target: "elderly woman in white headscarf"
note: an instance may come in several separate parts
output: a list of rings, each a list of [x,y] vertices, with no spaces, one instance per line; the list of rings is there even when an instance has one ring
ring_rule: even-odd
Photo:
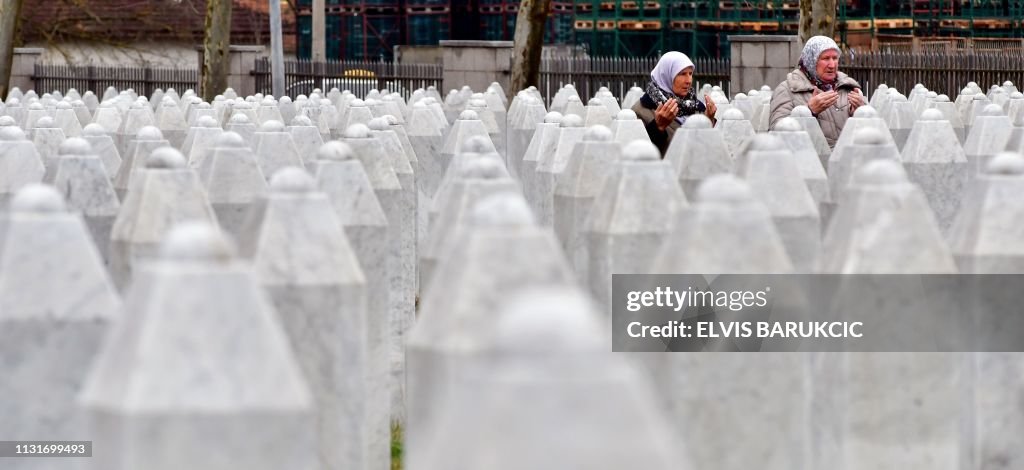
[[[771,102],[770,127],[774,128],[781,119],[789,116],[791,110],[796,106],[803,105],[808,107],[817,119],[830,147],[834,146],[849,116],[853,115],[854,111],[866,102],[857,82],[838,70],[840,49],[833,39],[823,36],[814,36],[808,40],[803,49],[798,67],[787,75],[787,79],[774,90]]]
[[[631,108],[644,123],[651,140],[660,150],[663,157],[677,128],[684,123],[688,116],[699,113],[705,114],[714,121],[716,106],[707,94],[702,101],[698,98],[693,86],[694,64],[685,54],[673,51],[663,55],[651,73],[651,80],[648,84],[645,95]]]

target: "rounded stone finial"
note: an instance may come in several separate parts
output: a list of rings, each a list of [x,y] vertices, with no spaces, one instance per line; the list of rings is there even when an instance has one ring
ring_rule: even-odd
[[[504,177],[506,173],[503,165],[498,159],[480,155],[468,160],[460,170],[459,174],[462,178],[467,179],[471,178],[476,179],[496,179]]]
[[[106,129],[102,125],[95,123],[91,123],[86,125],[83,129],[83,135],[91,137],[102,136],[107,134]]]
[[[785,117],[779,121],[776,125],[774,129],[775,131],[788,132],[798,132],[804,130],[800,123],[795,119],[791,117]]]
[[[923,121],[938,121],[946,119],[942,112],[934,108],[930,108],[923,111],[919,119]]]
[[[92,148],[88,141],[81,138],[73,137],[67,139],[59,145],[58,152],[59,155],[79,155],[79,156],[92,154]]]
[[[13,117],[8,116],[4,115],[5,116],[0,116],[0,127],[16,126],[17,124]]]
[[[345,132],[345,137],[351,139],[365,139],[371,137],[370,128],[364,124],[360,123],[350,125]]]
[[[890,185],[903,183],[907,181],[906,173],[900,163],[889,159],[875,159],[864,164],[857,172],[854,176],[855,183],[865,185]]]
[[[560,124],[564,116],[560,112],[553,111],[546,114],[544,118],[544,123],[549,123]]]
[[[16,126],[7,126],[3,127],[0,127],[0,141],[23,141],[27,140],[25,133],[22,129]]]
[[[240,112],[236,112],[231,116],[229,120],[229,124],[237,125],[244,124],[249,124],[251,119],[245,114]],[[237,109],[239,108],[236,104],[235,108]]]
[[[290,166],[281,169],[274,173],[270,180],[270,187],[273,192],[278,193],[306,193],[314,191],[316,187],[315,179],[305,170],[294,166]]]
[[[644,139],[638,139],[630,142],[624,147],[622,157],[625,160],[640,161],[655,161],[661,158],[659,149],[651,141]]]
[[[215,140],[214,147],[237,148],[245,147],[246,143],[244,139],[240,134],[231,131],[227,131],[220,134]]]
[[[597,98],[592,98],[587,102],[587,106],[603,106],[603,103]]]
[[[706,179],[698,186],[697,200],[702,203],[743,203],[753,201],[753,194],[748,184],[744,181],[730,174],[714,174]]]
[[[1024,156],[1015,152],[999,152],[989,161],[986,167],[986,173],[996,175],[1019,175],[1024,174]]]
[[[162,259],[183,262],[228,263],[234,258],[236,250],[234,244],[223,232],[213,225],[207,222],[197,221],[188,221],[177,225],[169,231],[161,246]]]
[[[610,129],[602,125],[595,125],[590,127],[585,131],[583,139],[584,141],[599,142],[605,142],[613,140],[613,135]]]
[[[313,126],[311,119],[307,116],[303,115],[298,115],[293,118],[291,125],[296,126],[306,127]]]
[[[163,136],[161,132],[157,127],[153,126],[145,126],[139,130],[136,135],[136,140],[155,141],[163,140]]]
[[[741,92],[736,95],[733,99],[734,103],[736,101],[749,100],[749,98],[747,94]]]
[[[905,96],[901,94],[897,93],[895,94],[890,94],[890,100],[891,102],[900,103],[904,103],[908,102],[908,100],[906,96]]]
[[[1004,82],[1002,86],[1005,87],[1010,87],[1014,86],[1013,82],[1008,80]]]
[[[220,127],[217,121],[214,117],[210,116],[201,116],[196,123],[198,127],[207,128],[218,128]]]
[[[574,90],[575,88],[574,84],[570,83],[565,85],[564,86],[563,88],[567,89]]]
[[[263,106],[274,106],[277,104],[276,103],[273,97],[267,96],[262,99],[261,104]]]
[[[742,111],[736,108],[729,108],[722,113],[722,120],[741,120],[746,119]]]
[[[1024,94],[1019,91],[1015,91],[1010,94],[1010,99],[1013,100],[1020,99],[1024,99]]]
[[[27,213],[55,213],[66,212],[66,205],[63,197],[53,186],[44,184],[35,183],[31,183],[18,190],[10,202],[10,209],[12,212]]]
[[[370,120],[369,124],[369,128],[374,131],[383,131],[388,130],[388,125],[387,120],[382,117],[378,117]]]
[[[280,121],[274,120],[269,120],[260,125],[260,132],[284,132],[285,128],[284,124]]]
[[[479,120],[478,112],[471,110],[464,110],[459,114],[458,120]]]
[[[792,109],[790,113],[790,117],[813,117],[809,107],[801,105],[802,106],[797,106]]]
[[[584,123],[583,119],[579,116],[574,114],[568,114],[564,115],[560,123],[560,127],[564,128],[575,127],[583,127]]]
[[[1000,105],[996,104],[989,104],[984,107],[982,114],[984,116],[1000,116],[1004,115],[1003,109]]]
[[[54,128],[56,127],[53,117],[45,116],[38,119],[36,123],[36,128]]]
[[[478,108],[486,108],[487,104],[485,100],[481,98],[477,98],[475,99],[471,99],[469,102],[469,107]]]
[[[862,118],[877,118],[878,116],[877,110],[869,105],[864,105],[856,109],[854,113],[853,117]]]
[[[886,143],[885,137],[881,131],[872,127],[858,129],[854,134],[853,143],[861,145],[880,145]]]
[[[169,146],[164,146],[155,150],[146,158],[145,165],[146,169],[181,169],[186,167],[186,160],[180,151]]]
[[[783,149],[785,148],[785,143],[777,136],[769,134],[760,133],[755,135],[748,145],[748,151],[771,151]]]
[[[627,121],[636,120],[637,116],[635,112],[631,109],[622,109],[616,114],[615,119],[622,121]]]
[[[567,102],[573,102],[582,104],[582,100],[577,96],[575,95],[571,95],[567,98]]]
[[[940,94],[935,97],[934,101],[937,102],[949,102],[950,100],[948,96],[944,94]]]
[[[352,100],[349,104],[350,107],[367,107],[367,102],[361,99],[357,98]]]
[[[7,102],[8,107],[20,107],[20,100],[17,98],[9,98]]]
[[[488,137],[482,136],[473,136],[463,142],[460,149],[460,153],[475,153],[482,154],[490,151],[493,147],[493,146]]]
[[[348,144],[340,141],[329,141],[320,146],[317,152],[317,160],[323,160],[342,161],[351,160],[355,158],[354,152]]]
[[[522,227],[535,225],[534,216],[521,194],[509,191],[490,195],[475,204],[469,216],[468,222],[473,226],[484,227]]]
[[[72,104],[66,101],[60,101],[56,104],[55,108],[59,110],[68,110],[72,109]]]
[[[686,129],[711,129],[713,126],[710,119],[706,116],[702,114],[696,114],[689,116],[683,124],[682,127]]]

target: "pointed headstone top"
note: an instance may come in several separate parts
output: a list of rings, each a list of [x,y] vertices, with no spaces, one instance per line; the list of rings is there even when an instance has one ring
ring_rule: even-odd
[[[867,162],[863,165],[854,176],[852,184],[863,185],[883,185],[881,186],[895,185],[907,183],[907,176],[901,164],[895,161],[887,159],[878,159]]]
[[[87,140],[80,138],[69,138],[60,144],[58,151],[58,155],[88,155],[92,154],[92,148]]]
[[[853,117],[864,118],[878,118],[878,113],[871,105],[865,105],[858,108],[854,113]]]
[[[573,127],[583,127],[584,123],[583,118],[575,114],[568,114],[563,117],[560,123],[560,127],[564,128]]]
[[[708,129],[712,128],[712,124],[709,118],[702,114],[695,114],[688,117],[684,123],[682,127],[689,129]]]
[[[745,203],[753,202],[753,192],[747,183],[730,174],[717,174],[709,177],[702,183],[698,189],[697,196],[698,201],[704,203],[724,203],[728,204]]]
[[[479,227],[485,226],[492,227],[527,227],[536,225],[533,214],[522,196],[513,192],[505,192],[489,196],[477,203],[468,217],[468,224]]]
[[[250,124],[250,119],[246,114],[238,112],[232,115],[228,122],[231,124]],[[239,105],[235,105],[235,109],[241,109]]]
[[[270,179],[270,187],[273,193],[308,193],[313,191],[317,188],[315,181],[311,175],[303,169],[296,167],[286,167],[277,171]]]
[[[137,140],[152,141],[156,141],[163,140],[163,136],[161,131],[157,127],[153,126],[144,126],[137,132],[136,137]]]
[[[83,129],[83,135],[90,137],[102,136],[107,134],[106,129],[102,125],[95,123],[91,123],[86,125]]]
[[[202,222],[186,222],[172,228],[165,238],[161,246],[161,257],[166,260],[207,264],[221,264],[229,262],[235,257],[236,249],[234,245],[220,230],[208,223]]]
[[[948,96],[944,94],[940,94],[935,97],[934,101],[937,102],[948,102],[950,101]]]
[[[291,124],[293,126],[303,126],[307,127],[309,126],[313,126],[311,119],[307,116],[303,115],[298,115],[293,118]]]
[[[479,120],[479,117],[476,111],[470,110],[465,110],[460,113],[458,120]]]
[[[283,123],[279,121],[275,120],[268,120],[261,125],[259,131],[262,132],[285,132],[285,127]]]
[[[26,136],[23,130],[18,127],[9,126],[0,128],[0,141],[23,141],[27,140]]]
[[[220,127],[215,118],[211,116],[201,116],[197,121],[198,127],[207,128],[218,128]]]
[[[476,157],[465,163],[460,172],[460,176],[467,179],[471,178],[476,179],[497,179],[508,176],[500,161],[492,158],[480,157]]]
[[[613,135],[610,129],[602,125],[595,125],[586,129],[583,137],[583,141],[594,142],[605,142],[613,140]]]
[[[661,158],[659,149],[650,141],[640,140],[635,140],[626,145],[621,156],[624,160],[639,161],[655,161]]]
[[[26,213],[51,213],[66,212],[66,205],[64,200],[60,193],[52,186],[43,184],[34,183],[29,184],[18,190],[14,197],[10,202],[10,209],[13,212]]]
[[[776,125],[774,131],[789,132],[796,132],[803,131],[802,125],[795,119],[791,117],[785,117],[780,120]],[[732,109],[728,110],[732,112]]]
[[[460,149],[461,152],[480,153],[484,153],[488,151],[492,148],[487,138],[483,136],[473,136],[466,140],[462,145]]]
[[[1000,152],[993,157],[988,163],[986,170],[986,174],[999,175],[1019,175],[1024,174],[1024,156],[1014,152]]]
[[[935,121],[944,120],[945,118],[943,113],[937,109],[933,108],[929,108],[924,111],[919,118],[919,120],[926,121]]]
[[[370,128],[365,125],[360,123],[356,123],[348,127],[345,132],[345,137],[351,139],[365,139],[371,137]]]
[[[61,101],[56,104],[56,109],[61,110],[68,110],[72,109],[72,105],[68,102],[66,101]]]
[[[329,141],[321,146],[317,153],[317,159],[321,160],[344,161],[356,159],[353,151],[349,145],[340,141]]]
[[[45,116],[41,118],[36,122],[36,128],[54,128],[56,127],[53,117]]]
[[[181,152],[171,147],[160,147],[147,156],[145,163],[146,168],[151,169],[181,169],[186,167],[186,161]]]
[[[746,119],[742,111],[736,108],[729,108],[723,112],[722,116],[722,120],[741,120]]]
[[[615,118],[616,120],[625,121],[636,120],[637,116],[635,112],[631,109],[622,109],[616,114]]]
[[[797,106],[792,109],[790,113],[790,117],[812,117],[812,114],[808,107],[801,105],[802,106]]]
[[[1003,109],[1000,105],[996,104],[989,104],[985,106],[982,112],[982,116],[1003,116]]]
[[[867,127],[869,128],[864,128],[858,129],[854,135],[853,140],[855,144],[870,145],[881,145],[886,143],[887,141],[881,131],[876,128]]]
[[[16,126],[17,124],[13,117],[4,115],[5,116],[0,116],[0,127],[3,127]]]
[[[220,134],[215,140],[214,147],[230,147],[237,148],[244,147],[247,145],[244,139],[238,133],[227,131]]]
[[[553,111],[546,114],[544,118],[544,123],[551,123],[560,124],[563,118],[562,114],[558,112]]]
[[[386,131],[389,127],[388,123],[386,119],[382,117],[378,117],[370,120],[369,124],[369,128],[374,131]]]

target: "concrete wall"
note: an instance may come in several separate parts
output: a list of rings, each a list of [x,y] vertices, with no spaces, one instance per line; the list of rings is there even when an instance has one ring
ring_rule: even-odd
[[[511,60],[513,43],[509,41],[441,41],[440,44],[443,49],[443,68],[442,96],[446,95],[443,91],[459,88],[465,85],[469,86],[475,91],[482,92],[493,82],[498,82],[506,91],[510,84]]]
[[[395,45],[394,50],[395,60],[400,63],[435,64],[443,64],[443,48],[440,46],[424,46],[402,45]]]
[[[38,47],[44,49],[39,61],[49,64],[72,65],[170,68],[178,69],[195,67],[195,55],[193,43],[166,41],[140,42],[116,46],[107,44],[85,41],[75,41],[52,44],[41,43],[37,44],[29,43],[26,47]]]
[[[37,48],[25,47],[23,48],[15,48],[13,57],[10,81],[10,88],[18,87],[23,93],[34,88],[34,82],[32,78],[34,71],[34,65],[44,52],[43,48]],[[36,92],[41,95],[42,91]]]
[[[786,74],[796,68],[803,46],[798,36],[758,35],[729,35],[731,47],[731,80],[730,87],[733,94],[759,88],[763,85],[768,85],[773,89],[786,79]]]

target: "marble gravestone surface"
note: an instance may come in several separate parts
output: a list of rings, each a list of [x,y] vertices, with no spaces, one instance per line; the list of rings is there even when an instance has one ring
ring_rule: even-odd
[[[534,210],[536,210],[536,168],[541,155],[548,153],[556,145],[560,130],[560,126],[563,116],[557,112],[550,112],[545,115],[544,122],[539,124],[525,152],[519,171],[519,175],[527,201]]]
[[[677,174],[678,180],[688,198],[692,199],[696,194],[699,184],[705,179],[714,174],[729,172],[732,165],[732,160],[725,145],[721,131],[713,128],[710,119],[702,115],[692,115],[677,131],[677,135],[670,144],[664,158],[671,163]]]
[[[61,129],[65,137],[81,137],[82,133],[82,126],[71,104],[66,101],[61,101],[56,104],[53,116],[56,126]]]
[[[276,312],[248,265],[236,259],[232,243],[212,225],[193,221],[174,228],[162,244],[159,262],[142,269],[125,300],[126,320],[116,325],[100,353],[79,398],[94,444],[92,466],[107,469],[221,469],[226,468],[314,470],[318,467],[314,400]],[[178,155],[181,168],[185,159]]]
[[[402,422],[404,415],[404,387],[405,337],[415,318],[414,308],[416,275],[415,242],[415,209],[408,207],[401,184],[389,157],[384,154],[384,147],[378,139],[371,135],[370,129],[362,124],[355,124],[346,130],[346,136],[342,141],[351,147],[354,155],[362,164],[389,223],[388,236],[389,313],[390,319],[392,418]]]
[[[557,138],[551,147],[543,149],[538,158],[532,190],[534,194],[535,211],[538,223],[545,226],[552,226],[554,216],[553,199],[556,181],[560,174],[564,172],[570,157],[577,143],[581,141],[586,131],[581,116],[574,114],[567,114],[561,121]]]
[[[571,288],[574,282],[571,270],[551,229],[538,227],[521,195],[506,192],[480,202],[474,210],[467,227],[449,241],[432,283],[427,289],[421,305],[420,317],[408,338],[408,419],[405,427],[408,447],[422,445],[440,429],[435,427],[442,416],[438,407],[450,394],[465,368],[465,364],[486,348],[494,328],[492,313],[511,295],[535,287]],[[451,286],[459,286],[453,293]]]
[[[53,185],[65,200],[68,208],[81,214],[105,265],[109,262],[109,242],[113,223],[120,209],[120,204],[112,184],[108,178],[103,163],[86,141],[80,138],[71,138],[64,142],[59,149],[60,157],[56,170]]]
[[[581,229],[587,248],[587,283],[592,294],[606,313],[610,313],[612,274],[640,274],[650,272],[656,253],[671,230],[673,222],[678,212],[688,207],[688,202],[669,163],[661,160],[659,150],[649,141],[638,140],[627,145],[622,152],[622,158],[601,185]]]
[[[257,142],[255,134],[258,130],[257,126],[253,123],[247,115],[241,112],[235,112],[229,119],[227,123],[224,127],[225,131],[234,132],[242,136],[244,141],[255,151]]]
[[[42,181],[45,171],[42,159],[32,142],[27,139],[24,132],[19,127],[10,126],[0,128],[0,208],[6,207],[7,203],[19,189],[31,183],[38,183]]]
[[[181,108],[172,100],[163,100],[159,105],[155,117],[155,121],[156,125],[174,148],[181,148],[189,127]]]
[[[445,140],[442,130],[437,124],[433,115],[424,102],[418,102],[413,105],[410,117],[406,125],[406,129],[410,143],[416,150],[419,163],[417,170],[417,182],[420,189],[427,198],[432,198],[436,192],[444,172],[444,166],[441,154]]]
[[[520,100],[522,104],[519,109],[510,110],[507,138],[508,139],[506,165],[510,173],[514,178],[521,179],[520,172],[522,163],[528,148],[540,124],[544,122],[546,113],[542,102],[530,96],[517,96],[515,100]]]
[[[122,159],[113,140],[103,127],[98,124],[90,123],[85,126],[83,130],[83,137],[90,145],[95,155],[99,156],[104,166],[105,173],[109,179],[113,179],[116,175],[122,162]]]
[[[672,439],[672,430],[664,413],[656,406],[657,398],[650,382],[625,357],[609,353],[601,340],[607,333],[589,300],[576,289],[547,289],[513,297],[494,314],[495,330],[482,345],[488,351],[465,359],[473,368],[439,406],[438,429],[448,430],[410,443],[407,462],[411,470],[488,467],[493,469],[556,468],[620,469],[625,468],[673,468],[684,470],[697,468],[689,452]],[[576,446],[583,441],[588,442],[587,451]]]
[[[901,157],[908,179],[919,186],[923,192],[936,216],[936,220],[941,230],[945,233],[949,228],[959,210],[961,198],[972,172],[965,154],[957,139],[952,127],[944,118],[941,112],[935,109],[927,109],[922,113],[910,134]]]
[[[748,183],[753,194],[769,211],[796,273],[814,273],[821,251],[820,237],[821,231],[818,204],[809,191],[793,154],[777,135],[757,135],[735,161],[734,173]]]
[[[590,212],[595,199],[605,180],[616,170],[622,149],[620,144],[612,140],[611,130],[602,125],[596,124],[592,127],[588,127],[581,141],[576,144],[564,171],[557,178],[553,196],[554,229],[579,279],[585,283],[589,272],[587,246],[582,233],[586,218]]]
[[[267,181],[253,152],[238,134],[229,131],[221,134],[197,171],[200,181],[218,221],[218,225],[228,234],[237,239],[245,233],[246,221],[253,203],[267,191]]]
[[[821,165],[825,168],[826,172],[829,170],[828,164],[832,150],[827,141],[816,118],[812,116],[810,110],[805,106],[796,106],[790,111],[790,116],[799,122],[803,128],[808,134],[818,155]]]
[[[38,151],[46,170],[43,179],[43,183],[52,183],[57,161],[59,157],[58,152],[59,146],[64,142],[65,138],[62,130],[58,128],[51,117],[46,116],[39,119],[32,130],[33,134],[32,139],[33,143]]]
[[[371,361],[367,322],[367,284],[355,253],[349,244],[342,225],[327,196],[317,189],[313,177],[298,167],[286,167],[274,174],[270,182],[270,192],[256,202],[239,243],[241,255],[252,259],[256,278],[267,291],[290,339],[316,403],[320,463],[322,468],[336,469],[353,468],[389,469],[390,416],[386,400],[373,399],[386,397],[388,371],[387,362]]]
[[[191,128],[182,147],[182,152],[185,156],[190,167],[195,168],[202,166],[204,160],[215,146],[216,141],[224,132],[219,125],[215,118],[207,116],[198,119],[196,127]]]
[[[741,110],[736,109],[729,109],[722,113],[721,117],[717,126],[721,131],[728,153],[731,158],[735,158],[744,144],[754,137],[755,131],[749,120],[746,120]]]
[[[835,160],[836,154],[834,152],[829,163],[829,176],[830,192],[833,199],[839,205],[843,204],[846,191],[854,174],[865,164],[870,161],[883,159],[900,162],[899,151],[891,140],[891,135],[887,132],[874,128],[863,128],[858,130],[849,144],[844,145],[844,152],[841,160]]]
[[[291,122],[287,129],[291,136],[297,151],[304,165],[308,168],[313,165],[316,159],[317,153],[324,142],[318,130],[306,116],[296,116]]]
[[[769,134],[778,137],[793,154],[794,160],[807,187],[819,208],[831,206],[832,200],[829,190],[828,178],[814,148],[813,143],[808,134],[796,119],[788,117],[780,120]],[[826,221],[825,217],[821,217],[824,223]]]
[[[57,436],[70,440],[90,440],[92,435],[86,428],[74,403],[93,361],[112,323],[121,316],[121,304],[97,250],[81,217],[69,211],[60,195],[53,187],[34,183],[21,188],[11,202],[9,210],[0,215],[0,359],[5,377],[0,383],[0,432],[9,439],[33,440],[43,436]],[[51,458],[5,458],[3,468],[21,470],[55,468]]]
[[[174,225],[188,221],[200,221],[216,225],[216,217],[195,171],[186,167],[184,157],[177,151],[167,146],[155,151],[147,157],[144,168],[140,169],[133,178],[111,230],[109,255],[111,276],[120,290],[124,290],[132,278],[133,273],[140,263],[157,257],[161,240]]]
[[[1021,242],[1024,238],[1019,196],[1024,188],[1024,158],[1018,153],[1004,152],[996,155],[990,160],[985,172],[978,176],[967,186],[957,214],[948,232],[949,244],[961,273],[1002,273],[1013,274],[1024,273],[1024,247]]]
[[[612,122],[610,128],[614,136],[614,140],[625,146],[635,140],[650,140],[643,122],[638,119],[635,112],[627,108],[619,111]]]
[[[113,179],[113,183],[119,199],[123,200],[133,178],[137,170],[144,167],[150,155],[158,148],[169,146],[169,142],[165,140],[159,130],[153,126],[146,126],[139,130],[134,139],[129,142],[122,163]]]
[[[294,166],[303,167],[304,161],[300,156],[291,135],[286,131],[283,123],[279,121],[267,121],[261,125],[258,131],[254,133],[255,143],[253,149],[256,155],[256,159],[264,176],[269,180],[277,171],[285,167]]]
[[[995,154],[1005,149],[1013,128],[1012,122],[1003,112],[1001,106],[990,104],[980,110],[969,131],[963,147],[967,159],[970,163],[972,170],[972,175],[979,172]]]

